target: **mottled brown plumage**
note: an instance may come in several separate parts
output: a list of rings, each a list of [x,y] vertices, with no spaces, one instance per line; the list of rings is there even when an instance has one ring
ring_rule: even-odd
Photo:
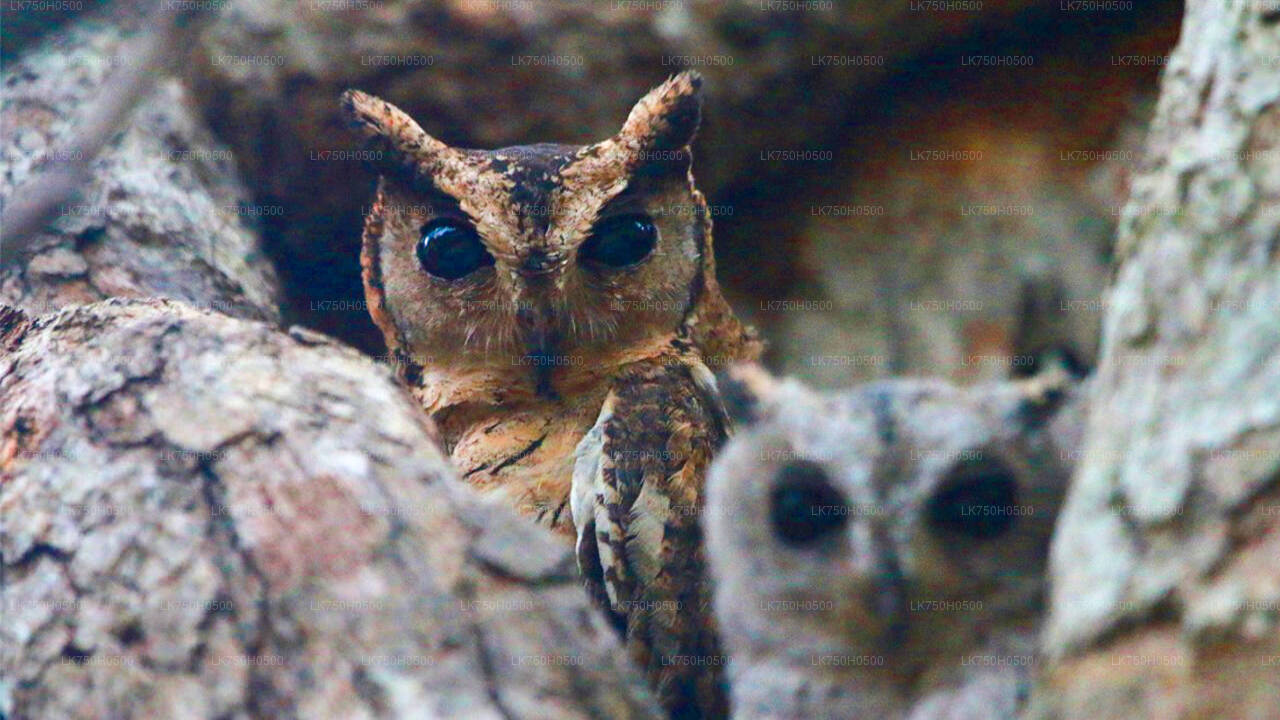
[[[722,696],[723,659],[709,615],[711,596],[705,575],[700,523],[703,484],[712,456],[727,437],[726,421],[709,371],[689,348],[680,354],[630,365],[615,379],[593,432],[579,447],[574,475],[573,512],[581,540],[578,547],[580,568],[601,568],[601,573],[587,572],[588,589],[612,614],[624,631],[635,660],[657,681],[660,696],[668,699],[675,716],[721,717],[728,711]]]
[[[367,138],[382,177],[365,228],[362,261],[368,304],[402,376],[437,422],[443,442],[463,476],[479,490],[499,497],[558,532],[576,537],[581,567],[590,589],[617,621],[637,662],[647,670],[673,715],[714,716],[724,708],[709,617],[697,520],[709,457],[727,436],[708,367],[758,356],[760,343],[733,315],[716,284],[709,213],[692,180],[690,146],[700,114],[699,76],[682,72],[638,101],[618,135],[586,147],[542,144],[487,151],[454,149],[427,135],[409,116],[382,100],[351,90],[342,99],[349,121]],[[454,233],[473,231],[483,249],[463,256],[484,261],[455,278],[422,256],[442,222]],[[598,248],[633,250],[650,241],[647,252],[635,262],[616,262]],[[606,229],[632,223],[622,235]]]

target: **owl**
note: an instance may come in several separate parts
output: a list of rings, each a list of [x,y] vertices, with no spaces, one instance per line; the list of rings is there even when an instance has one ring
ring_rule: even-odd
[[[749,366],[734,369],[719,383],[729,412],[740,429],[716,458],[708,480],[705,531],[716,613],[727,661],[734,718],[881,718],[919,720],[986,720],[1014,718],[1028,693],[1037,662],[1036,639],[1044,604],[1047,547],[1072,466],[1083,413],[1082,392],[1062,373],[965,388],[929,378],[888,380],[822,395]]]
[[[709,459],[729,433],[710,367],[758,356],[761,346],[754,332],[736,319],[716,283],[709,212],[693,182],[690,148],[701,114],[700,76],[683,72],[640,98],[616,136],[588,146],[536,144],[489,151],[453,148],[431,137],[401,109],[359,91],[346,91],[341,102],[349,123],[362,134],[381,178],[363,230],[362,265],[367,304],[400,375],[438,424],[442,443],[466,481],[483,493],[496,496],[573,542],[589,592],[601,603],[674,716],[722,715],[724,701],[718,658],[704,574],[698,513]]]

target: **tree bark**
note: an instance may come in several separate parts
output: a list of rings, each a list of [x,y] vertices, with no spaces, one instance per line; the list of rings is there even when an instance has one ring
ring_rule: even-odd
[[[434,444],[432,425],[384,366],[312,332],[290,332],[169,302],[112,300],[35,319],[5,307],[0,312],[0,625],[0,714],[12,718],[93,717],[293,717],[626,718],[659,716],[650,693],[584,594],[568,549],[504,508],[483,504],[457,481]]]
[[[152,69],[143,99],[97,157],[75,142],[106,119],[97,117],[102,96],[128,92],[118,79],[139,48],[139,13],[128,4],[117,4],[122,18],[83,17],[6,65],[0,80],[4,91],[0,114],[7,140],[0,148],[0,196],[8,220],[31,194],[48,193],[40,179],[89,162],[90,177],[82,192],[58,205],[53,223],[33,236],[11,236],[14,226],[6,224],[0,246],[0,300],[38,314],[111,297],[167,297],[241,317],[279,322],[279,284],[254,229],[264,215],[283,213],[283,208],[251,203],[230,150],[216,142],[206,128],[183,85],[165,75],[165,68]]]
[[[1101,360],[1083,455],[1058,527],[1052,553],[1052,608],[1044,641],[1051,662],[1036,697],[1031,718],[1274,718],[1280,689],[1280,321],[1280,65],[1280,16],[1269,3],[1192,0],[1187,7],[1181,39],[1169,61],[1148,142],[1147,165],[1137,178],[1119,230],[1119,263],[1106,306]]]

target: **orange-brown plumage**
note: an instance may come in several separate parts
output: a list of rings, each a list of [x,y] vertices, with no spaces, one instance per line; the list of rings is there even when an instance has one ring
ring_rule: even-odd
[[[669,709],[711,716],[724,709],[718,673],[699,661],[696,673],[662,658],[675,654],[716,654],[714,635],[703,600],[705,588],[697,521],[707,464],[726,434],[708,365],[756,358],[761,344],[732,314],[716,283],[709,213],[692,177],[690,146],[698,121],[700,77],[682,72],[640,99],[617,135],[590,146],[534,145],[487,151],[454,149],[428,136],[409,116],[382,100],[351,90],[342,97],[346,115],[376,152],[382,178],[365,230],[362,260],[369,307],[405,380],[439,426],[443,443],[464,478],[480,491],[498,496],[557,532],[576,537],[584,578],[624,629],[633,655],[649,673]],[[590,551],[613,538],[605,554]]]

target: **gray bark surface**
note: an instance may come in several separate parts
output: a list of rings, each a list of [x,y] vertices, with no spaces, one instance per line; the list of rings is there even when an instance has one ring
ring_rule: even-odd
[[[1167,67],[1143,169],[1136,179],[1119,231],[1119,263],[1106,304],[1102,350],[1085,447],[1055,538],[1052,554],[1052,608],[1044,642],[1051,659],[1032,718],[1275,718],[1280,687],[1280,236],[1280,15],[1266,4],[1189,1],[1181,39]]]
[[[32,237],[11,237],[9,226],[0,245],[0,300],[37,314],[112,297],[168,297],[240,317],[279,321],[279,285],[273,268],[262,252],[255,228],[264,214],[283,211],[252,203],[229,149],[213,140],[195,108],[188,90],[163,72],[154,73],[141,103],[125,116],[124,126],[95,159],[81,148],[68,149],[81,132],[87,132],[85,115],[101,93],[121,92],[112,81],[139,48],[135,21],[89,16],[79,19],[14,60],[5,59],[0,117],[5,136],[0,146],[0,202],[10,209],[19,193],[35,192],[28,183],[46,171],[89,162],[91,179],[83,190],[56,209],[53,223]]]
[[[457,481],[434,445],[432,425],[382,365],[307,330],[289,333],[168,301],[111,300],[35,319],[6,307],[0,311],[0,634],[0,714],[11,718],[260,717],[656,718],[651,694],[579,585],[569,549],[503,508],[483,504]]]

